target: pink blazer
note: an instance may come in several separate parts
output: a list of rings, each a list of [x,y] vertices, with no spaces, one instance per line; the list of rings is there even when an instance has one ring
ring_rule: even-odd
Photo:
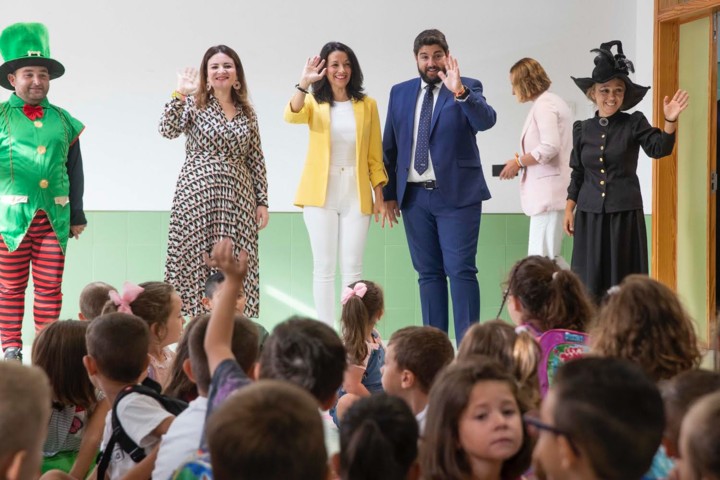
[[[529,166],[522,173],[520,192],[523,211],[529,216],[556,210],[565,210],[567,191],[570,181],[570,171],[569,162],[572,149],[573,118],[570,108],[559,96],[546,91],[537,98],[526,118],[521,137],[521,146],[522,156],[529,152],[540,164]]]

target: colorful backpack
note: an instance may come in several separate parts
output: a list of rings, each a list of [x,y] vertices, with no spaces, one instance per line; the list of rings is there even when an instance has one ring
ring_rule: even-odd
[[[551,385],[555,373],[559,367],[572,360],[583,357],[589,352],[588,335],[584,333],[570,330],[556,329],[554,330],[549,330],[539,335],[537,339],[542,351],[542,358],[538,368],[538,375],[543,399]]]

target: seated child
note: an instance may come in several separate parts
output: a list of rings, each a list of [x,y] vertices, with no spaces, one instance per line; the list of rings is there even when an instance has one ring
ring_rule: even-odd
[[[663,444],[668,455],[672,458],[679,458],[679,441],[681,425],[685,416],[692,405],[700,398],[712,393],[720,391],[720,373],[703,370],[691,370],[680,374],[671,380],[661,382],[659,386],[664,403],[665,409],[666,426],[663,440]]]
[[[189,358],[183,361],[182,367],[188,377],[197,384],[198,397],[190,403],[187,409],[178,415],[166,434],[162,438],[153,476],[154,479],[167,480],[179,466],[195,452],[200,444],[207,412],[208,392],[211,380],[204,345],[210,314],[205,314],[192,321],[186,330],[189,335],[187,342],[189,349]],[[257,359],[258,343],[258,334],[255,324],[239,314],[235,314],[231,343],[234,356],[240,366],[249,378],[254,378],[254,368]]]
[[[210,276],[205,283],[205,296],[202,300],[202,304],[208,311],[212,311],[223,289],[225,278],[224,274],[220,270]],[[244,316],[246,302],[246,298],[244,292],[244,286],[242,286],[238,294],[235,306],[236,313]],[[259,335],[259,353],[261,353],[265,342],[269,334],[266,328],[257,322],[253,321],[258,329]]]
[[[340,437],[341,451],[332,458],[333,468],[339,475],[341,480],[355,480],[376,478],[386,480],[418,480],[420,472],[417,461],[418,451],[418,424],[407,403],[399,398],[382,393],[358,399],[347,411],[340,427]],[[433,328],[431,327],[407,327],[411,328]]]
[[[119,312],[138,316],[146,322],[150,331],[150,342],[149,347],[150,363],[148,369],[148,377],[165,387],[175,355],[168,347],[172,344],[177,343],[180,338],[185,321],[182,315],[182,301],[171,285],[161,282],[147,282],[136,286],[126,281],[122,296],[115,292],[110,293],[111,300],[106,303],[102,313]]]
[[[430,392],[428,413],[421,462],[422,478],[428,480],[461,480],[473,478],[482,478],[488,480],[511,480],[519,478],[530,466],[533,443],[525,431],[522,418],[529,408],[519,392],[515,378],[499,362],[487,357],[476,357],[456,362],[443,371],[435,382]]]
[[[114,404],[118,395],[126,386],[139,383],[147,370],[150,333],[146,322],[135,316],[123,313],[111,313],[102,315],[91,322],[87,332],[87,346],[88,354],[84,360],[84,365],[94,385],[102,391],[110,405]],[[138,393],[130,393],[121,400],[117,406],[117,412],[120,425],[131,440],[144,449],[147,458],[136,464],[122,449],[119,444],[115,445],[107,473],[110,480],[115,480],[131,472],[139,478],[150,478],[153,471],[161,436],[167,432],[174,418],[157,400]],[[113,433],[112,411],[107,414],[102,445],[104,451]]]
[[[306,390],[287,382],[261,379],[257,384],[246,387],[231,396],[208,419],[207,434],[214,480],[285,480],[289,479],[326,480],[329,474],[323,434],[323,425],[317,406],[317,402]]]
[[[175,351],[175,356],[170,369],[166,383],[163,389],[164,394],[184,401],[190,403],[198,397],[198,391],[196,383],[189,378],[184,369],[184,362],[190,359],[188,341],[190,334],[194,327],[196,318],[193,318],[184,329],[177,344]]]
[[[16,362],[0,362],[0,478],[10,480],[22,480],[38,478],[43,458],[43,444],[47,436],[51,410],[52,392],[48,379],[41,369],[34,367],[28,367]]]
[[[406,401],[416,418],[421,436],[423,434],[426,420],[429,391],[436,377],[441,370],[453,361],[455,355],[453,347],[447,335],[442,331],[434,327],[426,326],[410,326],[398,330],[392,334],[386,351],[385,364],[381,369],[383,390],[389,394],[397,396]]]
[[[381,338],[375,327],[384,313],[384,295],[379,285],[370,281],[359,281],[345,288],[341,297],[342,310],[341,317],[342,339],[347,351],[349,366],[344,376],[342,387],[338,390],[338,402],[330,411],[333,420],[338,427],[346,409],[357,399],[383,390],[381,369],[385,362],[385,348]]]
[[[661,442],[664,426],[663,402],[656,386],[639,367],[625,360],[609,358],[586,357],[566,363],[558,371],[553,384],[541,407],[540,418],[525,418],[531,433],[538,437],[533,457],[535,464],[551,478],[557,480],[585,479],[590,480],[610,479],[627,480],[640,480],[649,469]]]
[[[271,379],[284,380],[299,386],[313,395],[316,400],[315,408],[326,410],[335,403],[337,389],[341,385],[346,363],[345,350],[339,337],[330,327],[315,320],[303,319],[290,319],[276,327],[267,340],[260,358],[259,377],[264,380]],[[211,258],[205,258],[211,268],[218,268],[226,275],[225,287],[231,294],[221,296],[211,316],[205,336],[204,344],[211,381],[208,393],[208,418],[232,393],[249,385],[252,380],[235,358],[231,345],[232,331],[234,327],[235,299],[247,272],[247,253],[242,251],[239,260],[234,258],[232,241],[223,240],[214,247]],[[199,455],[187,462],[176,471],[174,478],[188,479],[193,478],[213,479],[207,443],[205,438],[201,443]]]
[[[579,278],[571,270],[563,270],[552,260],[539,256],[530,256],[515,263],[510,273],[503,302],[503,307],[507,302],[508,312],[515,325],[525,325],[537,336],[549,330],[558,329],[586,332],[588,323],[594,315],[594,306]]]
[[[702,355],[698,347],[694,328],[691,318],[682,306],[676,294],[662,283],[643,275],[632,275],[625,278],[619,287],[613,289],[599,313],[595,326],[591,331],[593,353],[603,356],[626,359],[640,365],[654,381],[671,379],[682,372],[696,368],[701,362]]]
[[[34,341],[32,351],[32,363],[45,371],[49,378],[53,394],[52,408],[47,437],[43,446],[44,461],[42,472],[58,469],[78,479],[85,478],[93,465],[100,446],[109,405],[107,401],[99,395],[85,371],[83,360],[87,354],[86,337],[88,322],[68,320],[54,322],[40,331]]]
[[[82,289],[79,300],[79,306],[80,312],[78,318],[84,321],[90,321],[102,314],[102,310],[109,299],[109,293],[112,291],[118,291],[112,286],[103,282],[92,282]]]
[[[460,345],[457,358],[462,361],[479,355],[489,357],[497,361],[513,374],[518,382],[520,389],[530,403],[532,410],[540,405],[540,389],[538,377],[538,368],[541,355],[541,350],[532,333],[514,328],[504,320],[493,320],[474,325],[468,330]]]
[[[681,480],[720,480],[720,391],[701,398],[693,405],[682,423],[680,441],[680,450],[682,461],[679,468]]]

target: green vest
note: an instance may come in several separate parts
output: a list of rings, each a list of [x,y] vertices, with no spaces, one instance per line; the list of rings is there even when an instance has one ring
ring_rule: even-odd
[[[58,107],[51,105],[46,98],[40,103],[44,111],[43,118],[32,121],[23,113],[24,101],[15,94],[6,102],[0,103],[0,232],[10,252],[17,249],[38,210],[45,211],[64,253],[66,248],[70,229],[69,180],[66,166],[69,148],[84,128],[83,124]]]

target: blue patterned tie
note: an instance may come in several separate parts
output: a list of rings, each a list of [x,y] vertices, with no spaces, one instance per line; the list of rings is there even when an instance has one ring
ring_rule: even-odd
[[[417,136],[415,157],[414,168],[420,176],[428,169],[429,155],[429,140],[433,106],[433,95],[434,85],[427,85],[425,94],[421,110]]]

